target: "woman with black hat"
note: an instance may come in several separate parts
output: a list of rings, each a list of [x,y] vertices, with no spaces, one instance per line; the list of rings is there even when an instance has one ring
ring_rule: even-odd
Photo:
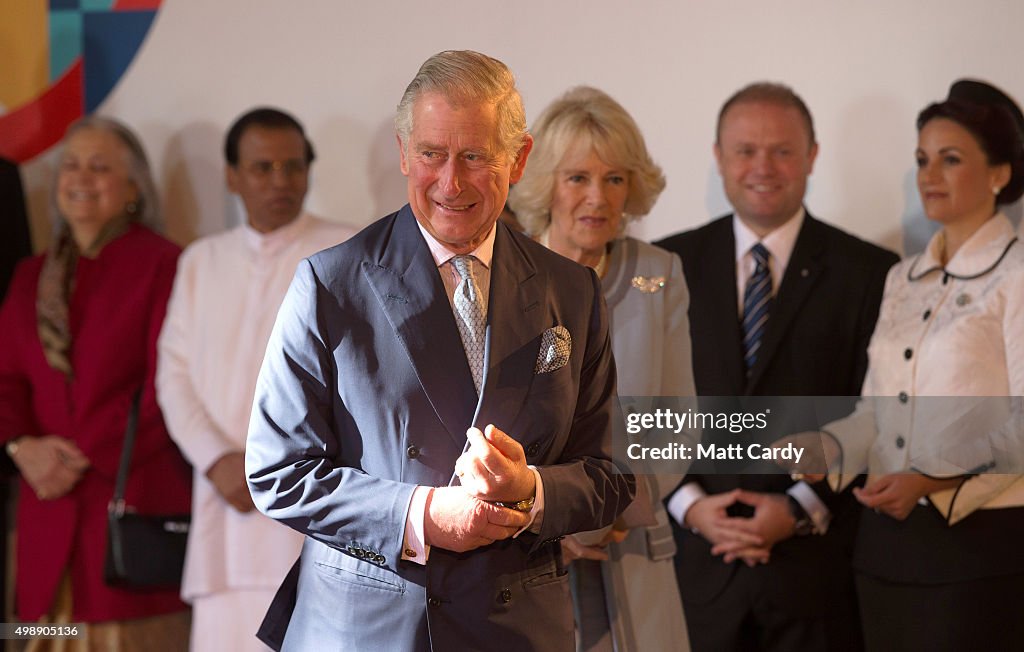
[[[869,347],[869,366],[859,406],[851,417],[824,427],[826,449],[831,449],[830,484],[839,491],[866,467],[869,474],[866,485],[853,491],[864,507],[853,561],[868,650],[1018,650],[1024,642],[1024,559],[1018,552],[1024,537],[1024,478],[1019,467],[998,458],[998,437],[1019,438],[1021,433],[1006,430],[1012,398],[1024,395],[1024,247],[999,207],[1016,201],[1024,191],[1024,116],[1008,95],[983,82],[964,80],[954,83],[946,100],[929,105],[918,115],[917,182],[927,216],[942,226],[921,255],[902,261],[890,271],[876,329]]]

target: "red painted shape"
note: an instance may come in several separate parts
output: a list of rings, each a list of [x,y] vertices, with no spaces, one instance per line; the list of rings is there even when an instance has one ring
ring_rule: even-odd
[[[158,10],[162,0],[115,0],[111,10],[116,11],[149,10]]]
[[[61,139],[67,127],[84,113],[84,95],[83,62],[80,55],[68,70],[58,81],[35,100],[0,117],[0,155],[18,162],[25,162],[49,148]]]

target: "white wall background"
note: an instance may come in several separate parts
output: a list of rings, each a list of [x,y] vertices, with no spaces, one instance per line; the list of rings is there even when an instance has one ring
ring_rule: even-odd
[[[695,0],[521,0],[515,3],[462,0],[352,2],[347,0],[166,0],[140,53],[100,110],[135,126],[145,142],[163,193],[170,236],[181,243],[237,223],[237,207],[223,186],[222,134],[237,115],[256,104],[274,104],[291,111],[304,123],[319,153],[307,206],[316,213],[360,226],[398,208],[406,199],[391,127],[394,105],[423,59],[442,49],[477,49],[505,61],[517,75],[530,120],[567,87],[583,83],[598,86],[616,97],[635,116],[669,184],[651,215],[633,228],[635,236],[650,239],[697,225],[728,210],[711,154],[715,115],[724,98],[746,83],[762,79],[786,82],[805,98],[814,115],[821,148],[806,202],[812,212],[860,236],[898,250],[906,223],[922,227],[912,176],[916,113],[931,101],[945,97],[950,81],[963,76],[982,77],[1024,100],[1024,3],[1019,0],[866,0],[843,3],[809,0],[699,2]],[[44,247],[49,235],[45,196],[53,168],[53,151],[23,167],[33,217],[35,244]]]

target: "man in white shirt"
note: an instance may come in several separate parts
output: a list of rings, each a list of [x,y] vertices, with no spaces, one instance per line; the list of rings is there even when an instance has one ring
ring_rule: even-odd
[[[240,196],[247,216],[244,225],[198,240],[183,252],[159,343],[159,362],[156,380],[159,400],[171,435],[194,467],[193,515],[181,595],[193,606],[192,651],[267,650],[254,635],[276,589],[300,551],[302,536],[256,512],[244,477],[244,446],[257,376],[274,320],[299,260],[343,241],[355,232],[351,228],[315,217],[302,210],[314,152],[300,124],[285,112],[265,107],[246,112],[230,128],[225,139],[226,178],[229,189]]]
[[[757,83],[738,91],[720,109],[714,153],[734,214],[656,243],[680,255],[691,291],[690,316],[695,381],[699,396],[730,397],[769,396],[858,396],[867,364],[867,346],[876,321],[886,273],[898,257],[810,217],[802,203],[818,149],[810,111],[791,89],[777,84]],[[697,652],[738,650],[857,650],[860,638],[847,551],[855,524],[854,504],[848,495],[835,499],[785,475],[740,475],[721,473],[690,473],[666,505],[677,525],[677,572],[693,649]]]

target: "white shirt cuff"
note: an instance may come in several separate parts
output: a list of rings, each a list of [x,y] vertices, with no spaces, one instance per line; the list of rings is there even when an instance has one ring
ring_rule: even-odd
[[[422,565],[425,565],[429,554],[430,546],[425,543],[424,528],[424,522],[427,498],[432,488],[424,486],[417,486],[413,493],[407,514],[401,559]]]
[[[813,490],[806,482],[800,481],[789,488],[786,493],[795,499],[807,513],[813,524],[815,534],[825,534],[828,529],[832,516],[830,511]]]
[[[535,533],[539,533],[543,515],[544,505],[544,492],[541,477],[536,467],[531,465],[527,467],[533,472],[535,479],[535,499],[534,504],[529,513],[530,518],[530,522],[513,535],[513,539],[517,537],[525,531],[529,531]]]
[[[689,482],[682,486],[672,495],[667,504],[667,510],[670,515],[680,526],[685,527],[685,516],[691,506],[698,500],[706,496],[706,493],[700,485],[695,482]]]

